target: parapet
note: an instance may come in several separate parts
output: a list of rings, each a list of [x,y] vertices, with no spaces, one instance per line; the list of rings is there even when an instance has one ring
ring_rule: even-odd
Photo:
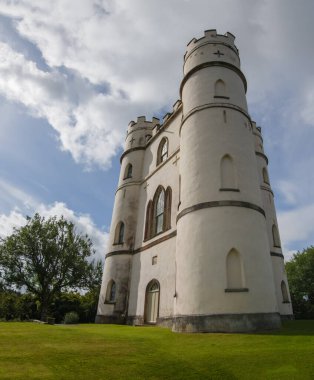
[[[127,137],[130,133],[138,132],[142,130],[144,134],[144,131],[151,131],[157,126],[160,124],[160,119],[155,117],[152,118],[152,120],[146,120],[146,116],[138,116],[136,121],[130,121],[128,125],[127,133]]]
[[[228,46],[231,48],[238,54],[238,50],[234,43],[235,39],[235,37],[232,33],[228,32],[223,35],[217,33],[216,29],[213,29],[209,30],[205,30],[204,32],[204,36],[198,39],[194,38],[187,44],[187,47],[186,52],[184,57],[185,57],[192,51],[197,47],[210,43],[216,44],[223,44]]]

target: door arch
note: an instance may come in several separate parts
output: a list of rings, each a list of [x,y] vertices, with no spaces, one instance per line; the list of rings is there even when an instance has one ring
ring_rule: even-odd
[[[154,279],[154,280],[150,281],[147,286],[146,288],[145,303],[145,312],[144,319],[145,323],[149,323],[156,324],[159,313],[159,306],[160,290],[160,286],[158,281]]]

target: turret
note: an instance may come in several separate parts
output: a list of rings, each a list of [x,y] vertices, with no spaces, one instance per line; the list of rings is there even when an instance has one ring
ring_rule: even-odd
[[[260,327],[272,329],[281,326],[275,294],[269,243],[261,194],[260,181],[256,168],[256,156],[252,140],[252,123],[247,110],[246,94],[246,80],[240,69],[238,50],[234,44],[234,37],[230,32],[223,36],[217,34],[215,30],[208,30],[199,40],[193,39],[188,45],[184,63],[184,76],[181,86],[183,109],[180,146],[181,203],[177,221],[176,263],[177,267],[174,331],[252,331]]]
[[[257,168],[259,175],[260,184],[262,199],[262,203],[265,213],[267,232],[269,242],[271,259],[272,263],[275,289],[277,299],[278,307],[282,319],[292,318],[293,314],[289,288],[284,263],[284,257],[282,251],[279,231],[274,200],[274,194],[271,187],[268,170],[268,158],[264,153],[262,133],[261,132],[261,127],[257,127],[255,122],[253,122],[253,137],[257,160]]]
[[[125,141],[125,148],[120,160],[121,166],[119,180],[115,198],[109,237],[109,242],[105,259],[105,263],[102,286],[99,301],[96,322],[119,323],[124,323],[127,317],[129,291],[130,277],[132,266],[132,251],[134,247],[134,241],[136,233],[140,188],[142,180],[142,173],[144,153],[147,141],[151,138],[154,127],[159,124],[159,119],[153,117],[152,121],[146,121],[145,116],[139,116],[136,122],[131,121],[128,126],[127,135]]]

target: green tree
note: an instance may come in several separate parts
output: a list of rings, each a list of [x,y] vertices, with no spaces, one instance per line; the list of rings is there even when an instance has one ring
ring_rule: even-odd
[[[286,263],[286,268],[292,301],[295,317],[299,319],[314,319],[314,246],[310,246],[302,251],[294,254],[292,260]]]
[[[62,217],[58,219],[54,217],[46,219],[35,213],[33,218],[27,218],[27,224],[23,227],[14,229],[13,234],[3,239],[0,244],[0,271],[3,281],[7,288],[15,290],[23,290],[35,296],[39,300],[41,318],[45,319],[53,301],[64,291],[83,289],[89,290],[91,281],[94,277],[94,263],[86,261],[94,252],[92,248],[92,243],[88,236],[84,236],[76,232],[74,224],[66,220]]]

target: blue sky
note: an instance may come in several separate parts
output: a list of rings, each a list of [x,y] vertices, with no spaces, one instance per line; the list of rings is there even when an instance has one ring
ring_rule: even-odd
[[[12,227],[23,225],[25,216],[37,211],[45,216],[62,215],[74,221],[80,230],[88,233],[94,241],[98,257],[103,257],[107,241],[115,190],[119,172],[119,159],[128,122],[140,115],[162,117],[177,99],[186,44],[194,37],[201,37],[204,30],[216,28],[219,33],[232,32],[236,37],[236,44],[240,51],[242,67],[248,82],[248,103],[251,116],[262,128],[266,153],[270,161],[269,171],[276,202],[280,231],[286,257],[314,242],[314,201],[313,197],[314,177],[314,70],[313,26],[314,2],[310,0],[295,1],[291,0],[169,0],[117,0],[54,0],[0,1],[0,235],[4,236],[12,231]]]

